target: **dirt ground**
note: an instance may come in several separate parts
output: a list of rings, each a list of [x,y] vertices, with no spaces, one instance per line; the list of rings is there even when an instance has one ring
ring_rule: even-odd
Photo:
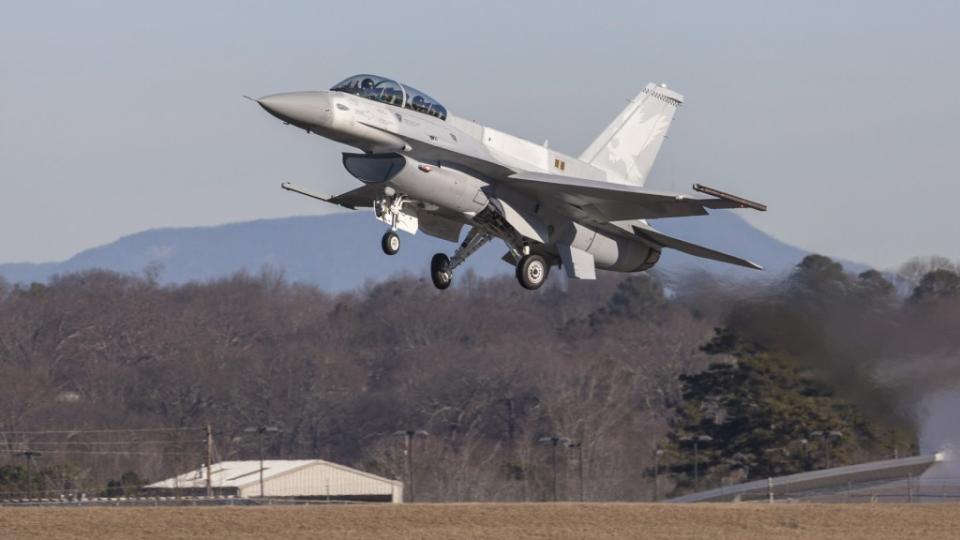
[[[586,539],[613,538],[676,539],[708,538],[712,540],[789,538],[898,539],[960,539],[960,504],[869,505],[757,504],[703,504],[699,505],[618,503],[614,504],[429,504],[334,506],[112,508],[0,508],[0,538],[7,540],[34,538],[187,539],[351,538],[444,539]]]

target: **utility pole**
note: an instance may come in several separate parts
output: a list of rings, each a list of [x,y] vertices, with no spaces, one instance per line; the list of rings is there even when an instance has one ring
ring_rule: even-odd
[[[34,464],[34,458],[43,455],[39,452],[30,450],[25,451],[18,453],[25,458],[27,462],[27,474],[28,494],[28,498],[33,499],[32,469]]]
[[[584,474],[583,451],[583,446],[582,442],[570,442],[567,444],[568,448],[576,448],[578,452],[578,474],[579,502],[584,502]]]
[[[409,429],[405,434],[405,440],[406,466],[408,473],[408,480],[410,484],[410,490],[411,502],[415,502],[415,487],[413,469],[413,448],[412,441],[414,433]]]
[[[803,466],[804,470],[809,470],[809,440],[806,438],[802,438],[798,441],[801,445],[803,452]]]
[[[543,437],[539,439],[539,442],[543,444],[552,444],[552,472],[553,480],[552,484],[553,502],[558,502],[558,485],[557,462],[557,447],[559,443],[569,444],[571,440],[555,435],[550,437]]]
[[[698,443],[695,437],[693,444],[694,454],[694,474],[695,486],[699,488],[699,468],[698,447]]]
[[[654,455],[655,460],[654,469],[654,484],[653,499],[656,503],[659,499],[659,472],[660,460],[664,452],[662,448],[656,448]]]
[[[244,429],[244,433],[257,433],[258,435],[259,472],[259,497],[264,498],[264,480],[263,476],[264,468],[263,463],[264,459],[263,446],[263,435],[266,433],[276,433],[281,431],[280,428],[272,426],[258,426]]]
[[[212,478],[213,445],[213,436],[211,424],[207,422],[206,427],[206,441],[207,445],[206,458],[206,497],[213,497]]]
[[[263,460],[263,446],[262,442],[263,436],[263,430],[258,430],[258,444],[259,466],[259,497],[262,498],[264,497]]]
[[[584,471],[583,450],[583,446],[582,442],[577,444],[578,452],[578,464],[579,486],[580,503],[584,502]]]
[[[413,451],[413,438],[416,436],[426,437],[430,434],[424,430],[402,430],[394,433],[405,438],[405,447],[407,478],[409,487],[410,503],[415,502],[414,462]]]
[[[552,460],[553,478],[552,480],[553,502],[558,502],[558,487],[557,464],[557,443],[558,442],[554,441],[552,447]]]
[[[707,435],[700,435],[698,436],[689,436],[679,439],[680,442],[693,442],[694,460],[693,466],[694,470],[694,484],[695,488],[699,488],[699,443],[708,443],[713,441],[713,438]]]
[[[831,465],[830,447],[834,440],[842,438],[843,434],[837,430],[819,430],[810,433],[810,437],[817,437],[821,438],[823,447],[826,468],[829,469]]]

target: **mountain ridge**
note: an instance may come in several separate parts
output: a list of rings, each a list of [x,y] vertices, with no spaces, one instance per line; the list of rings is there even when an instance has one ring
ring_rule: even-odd
[[[255,220],[212,226],[155,228],[124,236],[112,242],[84,250],[65,260],[57,262],[0,264],[0,276],[13,283],[45,282],[55,275],[97,268],[124,273],[141,273],[148,268],[156,269],[160,283],[171,284],[216,279],[239,271],[258,272],[264,268],[281,269],[290,281],[309,283],[330,291],[340,292],[404,272],[427,277],[430,256],[436,252],[452,253],[454,244],[421,234],[414,237],[401,233],[402,245],[400,253],[389,258],[381,252],[379,242],[385,226],[364,211],[317,215]],[[665,233],[756,261],[767,269],[766,275],[781,273],[790,269],[809,252],[778,240],[754,227],[732,212],[717,211],[704,218],[659,220],[653,224]],[[663,272],[705,271],[728,277],[751,277],[757,275],[755,271],[695,258],[672,250],[665,250],[657,269]],[[495,243],[483,248],[466,262],[464,267],[483,277],[513,273],[512,267],[500,260],[506,248]],[[851,270],[859,271],[867,267],[856,263],[843,263]]]

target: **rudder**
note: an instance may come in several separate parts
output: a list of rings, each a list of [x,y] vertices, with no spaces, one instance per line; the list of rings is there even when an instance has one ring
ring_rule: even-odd
[[[607,181],[623,184],[643,186],[646,181],[677,109],[683,102],[683,96],[665,86],[649,83],[640,93],[590,145],[580,156],[581,160],[609,173]]]

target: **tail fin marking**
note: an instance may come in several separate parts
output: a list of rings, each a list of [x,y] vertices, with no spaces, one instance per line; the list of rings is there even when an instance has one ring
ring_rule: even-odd
[[[581,155],[580,159],[608,173],[608,180],[615,183],[644,186],[677,109],[683,102],[682,95],[661,85],[650,83],[640,93],[591,144]]]

